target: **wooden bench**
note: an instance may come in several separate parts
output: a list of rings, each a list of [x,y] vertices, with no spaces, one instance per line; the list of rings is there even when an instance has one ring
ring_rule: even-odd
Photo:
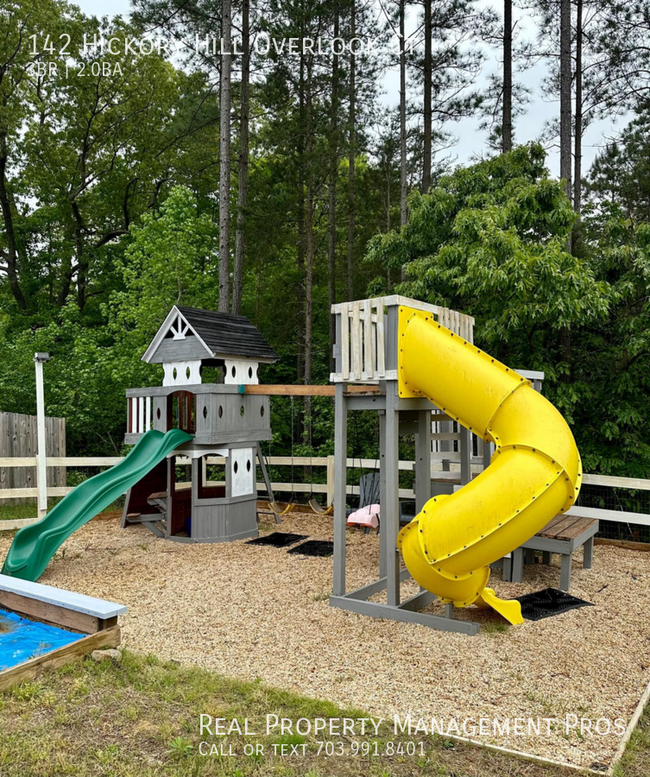
[[[534,563],[535,551],[542,551],[544,564],[549,564],[552,552],[561,554],[561,565],[560,588],[566,591],[570,589],[572,557],[573,551],[581,546],[584,547],[583,569],[592,569],[594,538],[599,528],[599,520],[562,514],[557,516],[551,521],[537,534],[512,553],[510,560],[503,560],[504,579],[513,582],[523,582],[524,563]]]

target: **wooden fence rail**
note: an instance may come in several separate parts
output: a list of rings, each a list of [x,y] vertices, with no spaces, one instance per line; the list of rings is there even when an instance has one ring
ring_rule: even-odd
[[[325,494],[328,505],[332,502],[334,491],[334,457],[284,456],[268,456],[267,463],[272,466],[311,468],[325,468],[325,482],[275,482],[271,484],[274,491],[295,494]],[[650,514],[626,511],[576,506],[567,511],[573,515],[641,526],[650,526]],[[650,491],[650,479],[618,477],[586,473],[583,477],[583,484],[620,489]],[[122,461],[123,457],[83,457],[47,456],[47,468],[110,467]],[[25,488],[0,488],[0,500],[31,498],[37,498],[39,490],[38,486]],[[36,457],[0,457],[0,468],[36,467]],[[347,458],[347,469],[379,470],[379,459]],[[47,485],[47,497],[61,497],[73,491],[75,487]],[[458,473],[432,468],[431,475],[437,479],[454,479]],[[399,471],[413,471],[415,462],[408,460],[399,460]],[[224,457],[207,457],[207,465],[218,465],[226,463]],[[414,498],[413,489],[399,489],[400,498]],[[347,484],[346,493],[353,495],[359,493],[359,486]],[[14,528],[14,524],[23,522],[7,522],[0,520],[0,531],[9,528],[9,523]],[[182,466],[189,464],[191,460],[178,457],[176,463]],[[258,492],[266,491],[264,483],[257,483]]]

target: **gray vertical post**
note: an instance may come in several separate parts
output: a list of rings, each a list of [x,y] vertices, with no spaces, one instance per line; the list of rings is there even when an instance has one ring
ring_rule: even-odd
[[[571,552],[561,555],[561,579],[560,586],[561,590],[566,591],[570,590],[572,559]]]
[[[471,432],[466,428],[460,425],[460,445],[459,443],[461,463],[460,464],[460,473],[461,485],[465,485],[471,481],[471,468],[472,446],[472,437]]]
[[[524,557],[523,550],[520,546],[511,553],[511,568],[512,572],[511,581],[517,583],[523,582],[524,568]]]
[[[583,569],[591,569],[593,565],[593,559],[594,537],[592,536],[584,543],[583,548],[584,557],[583,558]]]
[[[386,449],[386,415],[385,411],[379,411],[379,435],[380,445],[379,458],[380,464],[380,505],[383,513],[383,505],[387,504],[386,485],[386,459],[385,455]],[[381,531],[380,539],[379,577],[382,578],[386,576],[386,550],[385,533]]]
[[[346,586],[346,525],[347,521],[346,510],[347,470],[347,400],[344,394],[345,388],[345,383],[337,383],[335,389],[335,451],[334,474],[334,549],[333,592],[335,596],[341,596],[345,594]]]
[[[494,447],[492,442],[484,442],[483,447],[483,469],[485,469],[489,466],[493,452]]]
[[[385,502],[381,504],[382,512],[382,534],[385,542],[386,564],[386,581],[387,603],[394,606],[398,605],[400,600],[399,579],[399,558],[396,544],[398,531],[399,517],[399,473],[398,469],[399,457],[399,411],[397,407],[397,381],[387,381],[386,385],[385,458],[386,484],[386,495]]]
[[[415,453],[416,457],[415,470],[415,493],[416,513],[420,512],[431,496],[431,414],[429,410],[418,411],[418,429],[416,437],[416,448]]]
[[[453,440],[442,440],[438,442],[438,450],[441,452],[453,451]],[[449,421],[441,421],[439,424],[440,433],[453,433],[453,422]],[[443,459],[441,463],[442,471],[451,471],[451,464],[449,459]]]

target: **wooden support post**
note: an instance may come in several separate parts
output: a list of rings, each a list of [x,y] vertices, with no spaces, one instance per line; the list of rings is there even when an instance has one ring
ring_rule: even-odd
[[[380,504],[383,512],[383,504],[382,499],[384,499],[386,494],[386,414],[384,410],[379,410],[379,442],[380,450],[379,454],[380,458],[379,462],[380,468]],[[382,535],[380,537],[379,578],[386,578],[386,544]]]
[[[592,536],[584,543],[583,548],[583,569],[591,569],[593,565],[593,557],[594,537]]]
[[[570,590],[572,559],[571,551],[565,554],[562,554],[561,559],[561,577],[560,586],[561,590],[566,591]]]
[[[326,475],[326,483],[327,487],[326,494],[326,506],[329,506],[333,504],[335,489],[334,484],[335,470],[334,468],[335,456],[327,456]]]
[[[427,410],[418,411],[418,430],[416,435],[415,454],[415,502],[416,514],[420,512],[431,496],[431,412]]]
[[[483,469],[485,469],[489,466],[493,452],[494,447],[493,443],[487,442],[483,442]]]
[[[386,483],[385,493],[381,497],[382,516],[381,535],[385,544],[387,605],[397,606],[400,602],[399,559],[397,547],[397,538],[399,523],[399,412],[397,408],[397,381],[387,381],[386,386],[385,451],[385,461]]]
[[[472,447],[472,434],[466,427],[460,426],[460,441],[459,445],[460,449],[460,475],[461,485],[465,485],[471,481],[471,469]]]
[[[341,596],[345,595],[346,579],[346,531],[347,521],[346,508],[347,472],[347,400],[344,394],[344,385],[339,383],[336,387],[335,400],[335,451],[334,474],[334,551],[333,590],[334,596]]]

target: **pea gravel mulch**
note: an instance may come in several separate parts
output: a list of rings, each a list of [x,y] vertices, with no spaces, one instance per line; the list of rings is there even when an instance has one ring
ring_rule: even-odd
[[[141,525],[121,530],[115,521],[96,520],[72,535],[42,577],[40,582],[124,603],[130,608],[123,620],[123,642],[128,648],[210,668],[243,679],[260,678],[266,683],[364,710],[389,719],[396,714],[428,718],[563,718],[568,712],[592,720],[622,717],[628,722],[650,678],[650,553],[597,545],[593,570],[581,570],[581,554],[575,554],[571,594],[595,604],[543,620],[503,629],[498,614],[472,608],[459,614],[484,624],[478,636],[473,637],[432,631],[416,625],[376,620],[329,607],[327,597],[331,591],[332,559],[287,554],[286,549],[240,542],[214,545],[188,545],[157,539]],[[562,728],[553,726],[550,735],[490,736],[481,741],[583,766],[611,762],[620,740],[618,736],[566,736]],[[349,589],[376,578],[378,539],[375,534],[348,533]],[[559,567],[527,566],[524,584],[503,583],[498,572],[491,580],[499,596],[512,597],[559,585]],[[282,527],[269,524],[266,529],[308,535],[311,539],[332,540],[331,517],[295,513],[284,517]],[[5,555],[11,537],[0,534],[0,554]],[[414,590],[412,580],[403,586],[404,596]],[[429,609],[441,611],[436,602]]]

